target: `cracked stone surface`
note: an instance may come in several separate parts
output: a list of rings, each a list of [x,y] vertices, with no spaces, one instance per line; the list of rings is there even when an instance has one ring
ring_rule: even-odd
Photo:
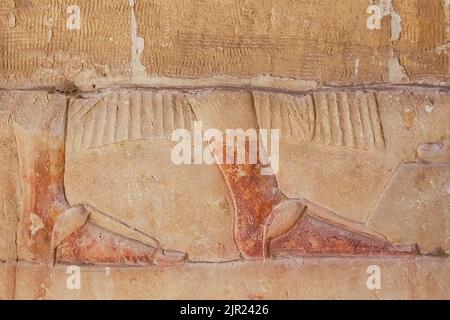
[[[126,0],[104,1],[78,0],[73,3],[80,7],[82,14],[79,30],[67,30],[66,2],[42,0],[24,1],[4,0],[0,5],[0,47],[3,53],[0,81],[1,87],[16,88],[57,87],[67,81],[87,90],[116,84],[179,85],[248,85],[301,87],[319,84],[338,85],[355,85],[392,82],[407,82],[449,85],[449,14],[448,4],[443,0],[422,1],[418,0],[375,1],[379,4],[382,15],[379,29],[371,30],[367,28],[367,8],[373,1],[349,0],[334,2],[325,0],[296,3],[288,0],[235,2],[231,1],[131,1]],[[319,18],[326,11],[326,18]]]
[[[278,299],[450,299],[450,68],[449,64],[450,4],[446,1],[286,1],[90,1],[71,1],[80,11],[79,25],[67,1],[4,1],[0,3],[0,299]],[[218,134],[238,129],[248,135],[241,143],[218,145]],[[381,273],[381,288],[368,288],[368,267],[377,266]],[[80,289],[69,288],[67,268],[76,266],[81,273]],[[183,148],[183,165],[173,160],[180,153],[179,131],[189,136],[187,157]],[[370,5],[380,12],[379,28],[369,28]],[[263,143],[263,134],[278,132]]]

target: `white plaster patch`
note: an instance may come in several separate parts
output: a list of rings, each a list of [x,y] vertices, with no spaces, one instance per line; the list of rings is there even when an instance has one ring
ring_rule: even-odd
[[[44,224],[42,220],[39,216],[32,212],[30,215],[30,220],[31,224],[29,228],[31,232],[31,235],[34,236],[37,232],[43,228],[44,228]]]
[[[359,72],[360,60],[358,57],[355,62],[355,78],[358,79]]]
[[[445,21],[444,19],[445,27],[445,39],[444,43],[436,48],[436,51],[440,54],[444,53],[449,52],[450,46],[450,0],[444,0],[444,7]]]
[[[379,5],[382,11],[382,16],[391,16],[391,40],[392,42],[397,41],[400,39],[401,31],[402,31],[401,22],[402,21],[401,17],[396,11],[392,3],[392,0],[380,0],[380,4]]]
[[[401,65],[398,57],[394,56],[394,51],[395,50],[391,49],[391,54],[388,61],[388,68],[389,82],[394,83],[401,83],[405,82],[410,81],[410,79],[406,72],[405,68]]]
[[[135,4],[135,0],[130,0],[129,2],[131,9],[131,30],[132,52],[132,59],[131,63],[132,79],[138,78],[146,75],[146,71],[144,66],[141,61],[141,56],[144,49],[144,38],[138,36],[137,31],[137,22],[134,8]]]

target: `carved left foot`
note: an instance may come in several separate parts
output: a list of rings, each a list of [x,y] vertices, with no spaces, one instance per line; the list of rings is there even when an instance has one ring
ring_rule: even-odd
[[[187,261],[187,254],[183,252],[165,250],[161,249],[159,243],[154,239],[112,218],[88,205],[80,205],[64,211],[57,219],[52,235],[52,248],[54,252],[54,262],[86,264],[116,264],[133,265],[146,264],[167,265],[183,263]]]
[[[135,240],[128,239],[89,222],[73,233],[60,244],[57,249],[55,261],[65,263],[88,264],[122,264],[126,265],[145,264],[151,264],[154,256],[158,249],[141,243]]]

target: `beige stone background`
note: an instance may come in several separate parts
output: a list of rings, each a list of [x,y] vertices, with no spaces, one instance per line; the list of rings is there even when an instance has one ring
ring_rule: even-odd
[[[450,153],[439,149],[450,136],[450,2],[446,0],[331,0],[303,1],[281,0],[148,0],[1,0],[0,11],[0,299],[348,299],[450,299]],[[333,212],[340,218],[377,233],[397,244],[418,244],[420,255],[408,257],[353,257],[334,255],[304,256],[288,255],[261,261],[244,261],[234,241],[233,199],[218,167],[205,165],[177,167],[170,163],[170,131],[196,118],[187,109],[197,110],[207,124],[217,128],[279,127],[281,131],[279,187],[288,197],[303,197]],[[21,173],[33,166],[33,142],[42,140],[49,149],[63,144],[64,195],[70,206],[86,203],[160,239],[167,248],[188,251],[189,262],[179,265],[82,265],[81,290],[68,290],[66,264],[41,262],[49,236],[38,232],[38,239],[26,239],[29,195],[41,192],[51,194],[51,190],[36,190]],[[368,6],[377,5],[382,12],[381,29],[371,30],[367,28]],[[379,265],[382,276],[381,289],[367,289],[368,266]],[[68,5],[80,7],[80,29],[67,29]],[[320,132],[310,139],[302,125],[309,126],[308,110],[314,110]],[[360,118],[349,125],[341,122],[341,115],[359,110]],[[419,145],[429,143],[440,150],[422,154]],[[364,113],[378,116],[378,122],[365,123]],[[305,110],[296,123],[290,110]],[[120,121],[112,120],[121,109],[128,114]],[[337,110],[337,120],[322,110]],[[150,105],[155,114],[144,113]],[[355,140],[345,140],[350,133]]]

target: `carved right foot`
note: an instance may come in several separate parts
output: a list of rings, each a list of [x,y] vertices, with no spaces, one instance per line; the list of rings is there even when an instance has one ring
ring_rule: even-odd
[[[279,190],[275,175],[260,175],[260,165],[222,164],[221,169],[232,194],[235,206],[235,237],[237,245],[243,257],[247,259],[254,259],[267,258],[273,255],[395,255],[413,255],[419,253],[415,245],[400,246],[392,243],[380,235],[374,234],[368,231],[359,230],[357,226],[350,226],[339,222],[335,214],[304,199],[289,199]]]
[[[306,207],[301,200],[297,199],[287,199],[282,201],[273,208],[271,214],[267,218],[263,227],[263,259],[270,257],[270,244],[271,240],[277,238],[286,233],[297,223],[302,216],[304,212]]]
[[[416,245],[399,245],[390,242],[381,235],[371,233],[367,230],[363,230],[362,226],[343,224],[336,221],[329,220],[326,216],[330,217],[333,213],[323,212],[327,210],[305,200],[305,212],[293,228],[271,242],[270,250],[273,255],[278,256],[292,255],[306,256],[313,255],[326,256],[333,255],[355,256],[359,255],[368,256],[406,256],[415,255],[419,253]]]

